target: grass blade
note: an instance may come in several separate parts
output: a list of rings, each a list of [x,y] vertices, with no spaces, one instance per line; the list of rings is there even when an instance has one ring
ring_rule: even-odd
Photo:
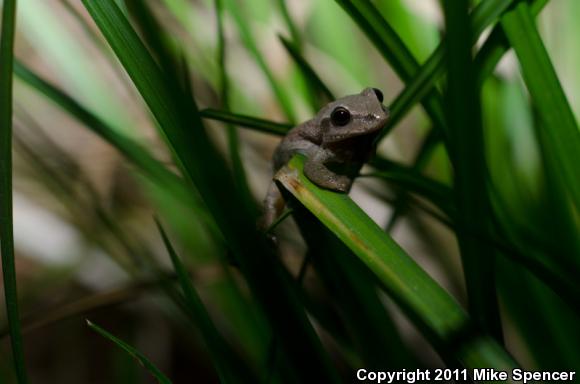
[[[22,63],[17,61],[14,68],[15,75],[42,94],[102,138],[114,146],[147,173],[158,176],[162,180],[167,180],[176,176],[170,176],[168,171],[159,168],[159,162],[149,155],[146,150],[127,137],[117,133],[115,129],[85,108],[73,98],[52,84],[48,82],[39,76]]]
[[[455,211],[452,202],[452,190],[448,187],[432,179],[422,176],[412,169],[402,169],[392,168],[394,169],[374,172],[361,176],[366,177],[375,177],[386,181],[389,183],[401,188],[406,191],[418,194],[426,198],[449,216],[454,216]]]
[[[173,50],[170,39],[165,31],[153,13],[148,3],[143,0],[125,0],[125,4],[129,13],[134,21],[139,30],[140,34],[150,50],[154,55],[161,68],[165,71],[178,71],[179,65]]]
[[[521,3],[512,11],[505,15],[501,22],[509,42],[513,47],[519,60],[523,76],[542,123],[538,127],[543,130],[540,135],[545,145],[546,153],[556,167],[550,171],[555,175],[561,175],[561,183],[569,192],[576,210],[580,208],[580,178],[578,178],[578,153],[580,153],[580,133],[574,116],[534,22],[529,6],[525,3]]]
[[[294,109],[286,91],[279,84],[259,49],[252,32],[250,26],[244,16],[243,11],[244,9],[237,0],[224,0],[224,4],[233,17],[236,23],[243,42],[265,76],[280,106],[286,117],[290,122],[294,122],[296,118]]]
[[[447,352],[467,367],[501,367],[505,369],[515,364],[509,355],[495,342],[489,338],[480,336],[455,338],[462,332],[467,331],[469,319],[459,304],[428,275],[346,195],[318,188],[303,175],[302,170],[304,159],[301,155],[296,157],[276,175],[276,180],[295,197],[363,261],[372,272],[377,276],[393,299],[404,309],[415,324],[443,350],[448,347],[452,339],[464,345],[455,345]]]
[[[425,136],[413,163],[412,172],[419,173],[423,168],[427,166],[429,160],[440,140],[440,136],[438,131],[431,129]],[[399,194],[396,198],[393,204],[393,211],[387,224],[386,231],[391,232],[407,205],[408,198],[404,195]]]
[[[245,115],[237,114],[219,110],[211,109],[205,109],[200,112],[200,116],[207,119],[219,121],[236,125],[261,132],[272,134],[280,136],[284,136],[293,126],[287,123],[279,123],[268,120]]]
[[[13,217],[12,192],[12,146],[13,70],[14,58],[13,54],[16,17],[16,0],[4,0],[2,7],[2,23],[0,40],[0,240],[0,247],[4,284],[4,291],[14,367],[19,384],[28,383],[26,371],[19,313],[14,254]]]
[[[478,233],[488,233],[490,224],[489,214],[491,206],[487,192],[486,179],[487,174],[483,142],[483,134],[480,97],[475,82],[475,76],[471,53],[471,45],[474,38],[470,34],[468,11],[468,2],[465,0],[460,3],[448,1],[444,2],[447,38],[446,47],[446,58],[448,69],[447,97],[450,155],[455,171],[454,186],[457,208],[456,222],[459,228],[469,226],[475,228]],[[469,311],[476,324],[502,341],[502,331],[496,294],[494,268],[495,253],[492,247],[478,242],[470,236],[463,236],[460,231],[458,236],[469,303]]]
[[[296,46],[300,51],[300,47],[302,47],[302,41],[300,33],[298,32],[298,28],[294,22],[287,7],[286,0],[278,0],[278,7],[281,13],[285,23],[287,27],[293,43],[297,45]]]
[[[310,64],[306,60],[303,56],[298,45],[280,35],[279,34],[279,39],[306,79],[307,84],[313,95],[318,102],[317,109],[321,107],[322,105],[327,103],[336,99],[336,98],[318,75]]]
[[[362,0],[336,0],[361,28],[402,80],[407,83],[411,80],[419,69],[419,65],[411,52],[394,30],[382,16],[370,1]],[[445,123],[443,115],[442,100],[440,95],[435,91],[429,91],[425,96],[423,103],[425,110],[432,120],[435,127],[440,131],[444,131]],[[385,137],[394,125],[394,122],[387,124],[387,127],[380,132],[381,137]]]
[[[156,379],[158,383],[163,384],[171,384],[171,381],[150,361],[140,352],[130,345],[88,320],[87,321],[87,325],[102,336],[112,342],[132,357],[141,365]]]
[[[192,284],[189,275],[186,270],[170,241],[165,231],[158,220],[155,221],[177,275],[178,280],[184,295],[186,303],[190,310],[196,324],[199,328],[207,349],[218,373],[221,383],[236,383],[240,382],[251,383],[256,381],[247,369],[244,364],[235,357],[231,348],[226,342],[214,325],[212,320],[203,303]]]
[[[476,56],[475,62],[478,69],[478,85],[481,87],[485,81],[493,71],[500,60],[506,52],[511,48],[503,29],[501,23],[496,26],[479,51]],[[548,2],[550,0],[536,0],[532,2],[531,1],[530,10],[533,16],[537,16]]]
[[[213,220],[209,216],[206,209],[195,193],[192,193],[193,186],[186,186],[182,179],[168,170],[143,147],[128,137],[118,132],[71,97],[33,72],[23,64],[16,61],[14,69],[15,74],[21,79],[71,115],[118,150],[140,170],[154,182],[164,186],[165,190],[171,193],[173,197],[181,201],[186,201],[190,206],[194,207],[196,212],[214,233],[214,235],[219,236]]]
[[[217,62],[218,62],[220,86],[219,91],[222,107],[226,111],[231,111],[230,104],[230,84],[226,66],[226,43],[223,16],[223,7],[222,0],[215,0],[215,10],[217,18],[218,48]],[[245,171],[241,157],[239,139],[237,128],[229,124],[226,125],[228,141],[228,148],[231,161],[236,186],[239,193],[248,205],[253,204],[253,198],[248,184],[247,175]]]
[[[437,48],[415,74],[413,78],[396,98],[391,105],[391,117],[387,127],[391,125],[395,125],[415,104],[421,100],[432,90],[440,76],[444,73],[445,65],[444,60],[444,48],[445,40],[443,40]],[[479,3],[477,7],[471,12],[471,34],[472,38],[471,43],[474,44],[481,33],[486,27],[492,24],[503,11],[505,11],[514,0],[487,0]]]

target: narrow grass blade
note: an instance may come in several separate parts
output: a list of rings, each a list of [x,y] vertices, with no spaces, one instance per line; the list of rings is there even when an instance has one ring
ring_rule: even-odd
[[[407,191],[420,195],[428,199],[436,206],[447,214],[452,218],[455,214],[452,189],[445,184],[423,175],[419,172],[416,166],[412,167],[406,166],[394,161],[378,156],[369,163],[378,171],[360,175],[363,177],[376,177],[384,180]]]
[[[533,369],[548,371],[555,370],[572,370],[577,367],[580,360],[580,330],[578,326],[578,312],[573,311],[536,279],[528,273],[512,263],[502,262],[498,271],[501,295],[506,304],[505,308],[509,315],[512,322],[517,326],[520,342],[524,343],[527,351],[532,357],[534,361]],[[519,276],[515,280],[514,276]]]
[[[426,135],[422,143],[413,163],[412,170],[418,174],[427,164],[440,140],[439,132],[432,128]],[[389,232],[393,229],[407,204],[407,197],[404,195],[399,195],[395,200],[393,207],[393,212],[385,229]]]
[[[133,347],[95,324],[88,320],[87,321],[87,325],[102,336],[110,341],[116,345],[123,350],[137,361],[141,365],[155,378],[158,383],[163,384],[171,384],[171,381],[148,359],[141,353]]]
[[[162,280],[151,280],[109,291],[97,293],[71,302],[61,304],[53,305],[47,310],[39,311],[27,317],[23,318],[23,330],[24,334],[30,333],[62,321],[129,302],[138,298],[149,290],[160,289],[163,282]],[[0,339],[8,336],[8,329],[3,327],[0,330]]]
[[[0,240],[0,248],[2,264],[5,302],[10,334],[13,361],[17,379],[19,384],[28,383],[25,364],[23,344],[19,317],[18,300],[14,254],[13,214],[12,195],[12,129],[13,107],[13,70],[14,58],[13,53],[16,16],[16,0],[5,0],[2,5],[2,23],[0,41]]]
[[[444,2],[447,38],[446,47],[446,57],[448,78],[446,100],[449,132],[450,156],[454,169],[454,188],[457,207],[456,225],[461,228],[467,226],[475,228],[478,233],[488,233],[491,224],[489,216],[491,209],[486,182],[487,172],[485,159],[480,97],[475,81],[474,67],[471,54],[472,37],[469,22],[467,0]],[[497,301],[494,270],[495,262],[495,253],[492,247],[480,243],[471,237],[463,235],[460,231],[458,236],[469,303],[469,311],[476,324],[502,341],[502,332]]]
[[[231,111],[230,104],[230,84],[226,66],[226,43],[223,16],[223,7],[222,0],[214,0],[217,19],[218,48],[217,61],[219,72],[220,87],[219,91],[222,107],[226,111]],[[233,170],[234,178],[237,190],[245,201],[247,205],[252,205],[254,202],[248,183],[247,175],[245,171],[241,156],[238,129],[230,124],[226,125],[228,141],[228,148]]]
[[[194,319],[196,326],[200,329],[202,337],[220,378],[220,383],[255,383],[257,378],[253,378],[250,372],[242,362],[236,358],[231,348],[226,342],[215,326],[201,299],[192,284],[189,275],[186,270],[159,221],[156,219],[156,224],[175,270],[188,307]]]
[[[287,6],[286,0],[277,0],[278,4],[278,7],[290,34],[292,42],[296,45],[296,47],[300,49],[302,46],[302,41],[300,33],[298,32],[298,28],[294,22],[291,16]]]
[[[505,210],[507,202],[500,204],[496,201],[493,207],[494,214],[492,218],[496,231],[489,233],[482,233],[480,229],[468,225],[461,227],[457,225],[454,219],[457,213],[452,191],[448,187],[416,174],[413,169],[385,159],[378,158],[373,161],[373,165],[380,164],[380,168],[385,170],[367,176],[377,176],[390,182],[402,185],[407,190],[418,194],[430,200],[433,204],[446,213],[449,219],[443,217],[428,209],[412,199],[408,202],[426,212],[451,230],[462,236],[470,237],[487,247],[492,246],[501,256],[506,257],[519,264],[525,268],[563,299],[566,303],[577,310],[580,306],[580,288],[575,283],[576,269],[563,266],[558,264],[558,252],[542,252],[534,245],[523,247],[510,230],[516,227],[512,216]]]
[[[320,108],[322,105],[327,103],[336,99],[336,98],[311,66],[303,56],[299,47],[294,43],[280,35],[278,37],[286,50],[292,58],[304,76],[311,91],[314,95],[316,100],[318,100],[317,108]]]
[[[187,186],[181,178],[167,169],[144,148],[135,141],[119,133],[105,122],[84,107],[74,99],[30,70],[28,67],[17,61],[14,68],[14,74],[60,107],[110,144],[137,166],[142,172],[154,182],[164,186],[165,190],[169,192],[178,200],[185,201],[193,207],[214,234],[218,237],[218,231],[215,227],[215,223],[209,216],[203,204],[199,199],[196,192],[192,193],[193,186]]]
[[[411,52],[394,30],[370,1],[362,0],[336,0],[354,20],[373,43],[381,54],[393,68],[403,82],[408,83],[415,75],[419,68],[419,64],[413,56]],[[432,90],[425,94],[425,99],[423,103],[425,110],[432,120],[435,127],[439,130],[445,132],[445,123],[443,114],[442,101],[441,95]],[[394,125],[392,121],[381,133],[381,137],[385,137]]]
[[[439,78],[443,73],[445,68],[444,57],[444,50],[445,40],[443,40],[437,48],[415,74],[413,78],[396,98],[391,106],[391,116],[389,125],[394,125],[418,102],[424,98],[433,88]],[[490,25],[515,1],[526,1],[524,0],[487,0],[479,3],[477,7],[471,12],[471,44],[474,44],[481,33],[486,27]],[[538,1],[546,1],[544,0],[535,0]]]
[[[504,54],[511,48],[500,22],[493,30],[477,54],[475,60],[476,66],[478,69],[478,85],[481,87],[484,81],[489,77]],[[530,10],[533,16],[537,16],[548,2],[550,0],[536,0],[531,2],[530,6]]]
[[[284,136],[293,126],[290,124],[273,122],[269,120],[224,111],[212,109],[205,109],[200,112],[201,117],[207,119],[219,121],[236,125],[261,132],[282,136]]]
[[[173,51],[173,47],[170,39],[165,30],[158,21],[150,8],[149,4],[143,0],[125,0],[124,2],[132,18],[135,22],[144,41],[157,60],[160,66],[165,72],[172,71],[178,71],[179,67],[179,63],[177,57]]]
[[[529,6],[525,3],[521,3],[502,18],[502,26],[510,43],[513,47],[519,60],[525,82],[542,123],[539,128],[543,130],[539,137],[544,140],[546,153],[556,167],[550,170],[554,175],[561,175],[562,184],[569,192],[576,209],[580,209],[580,179],[578,175],[578,155],[580,151],[580,133],[574,116],[534,22]]]
[[[154,175],[165,181],[171,178],[178,178],[161,167],[159,162],[153,158],[146,150],[127,137],[118,133],[105,122],[85,108],[81,104],[64,92],[39,76],[22,63],[17,61],[14,68],[15,75],[42,94],[71,115],[105,140],[114,146],[147,173]]]
[[[307,179],[302,172],[304,161],[303,156],[297,156],[276,175],[276,180],[313,214],[365,263],[370,270],[377,276],[393,299],[404,309],[413,322],[444,351],[452,339],[462,345],[454,345],[447,353],[467,367],[493,367],[499,369],[507,369],[515,365],[510,356],[492,339],[481,336],[455,338],[461,333],[467,331],[469,319],[458,303],[425,272],[346,195],[320,189]]]
[[[443,45],[439,46],[419,71],[419,65],[408,49],[399,37],[370,2],[363,0],[337,0],[355,20],[375,45],[379,51],[392,66],[404,82],[408,84],[401,95],[397,97],[391,107],[391,118],[387,126],[381,133],[381,137],[385,136],[410,108],[412,105],[406,105],[411,99],[413,106],[417,101],[423,100],[425,108],[436,128],[444,132],[445,124],[443,113],[441,96],[432,90],[438,76],[443,70]],[[502,11],[506,9],[513,0],[490,0],[481,2],[473,12],[472,28],[475,38],[479,35],[487,25],[491,24]],[[422,87],[423,82],[431,82],[428,86]]]
[[[404,168],[402,169],[395,169],[375,172],[361,176],[366,177],[375,177],[381,179],[406,191],[418,194],[426,198],[449,216],[454,216],[455,211],[452,202],[453,194],[450,188],[432,179],[423,176],[411,169]]]
[[[275,77],[264,56],[260,51],[249,24],[244,15],[244,9],[237,0],[224,0],[224,4],[234,19],[236,23],[244,44],[254,59],[265,76],[277,100],[287,119],[291,122],[295,122],[296,118],[294,109],[288,94],[283,88]]]

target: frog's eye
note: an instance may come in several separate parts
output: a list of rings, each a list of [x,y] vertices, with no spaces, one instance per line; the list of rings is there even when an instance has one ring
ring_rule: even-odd
[[[379,89],[375,88],[373,88],[373,90],[378,100],[382,103],[384,99],[383,94]]]
[[[336,107],[331,114],[331,120],[333,125],[338,126],[344,126],[350,122],[351,116],[350,112],[345,108],[343,107]]]

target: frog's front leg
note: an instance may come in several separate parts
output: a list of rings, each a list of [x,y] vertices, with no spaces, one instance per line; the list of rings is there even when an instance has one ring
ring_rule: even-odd
[[[332,151],[325,149],[320,149],[307,159],[307,160],[304,166],[304,173],[307,177],[310,180],[318,186],[324,188],[340,192],[348,192],[352,184],[352,180],[348,177],[344,175],[340,175],[330,170],[325,164],[336,162],[340,162],[340,160]]]

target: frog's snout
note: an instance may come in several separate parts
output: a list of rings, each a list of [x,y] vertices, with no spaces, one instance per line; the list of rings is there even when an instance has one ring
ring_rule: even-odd
[[[381,104],[382,111],[383,112],[377,115],[376,116],[378,121],[378,125],[382,128],[388,121],[390,116],[390,110],[385,106]]]
[[[385,117],[387,120],[390,116],[390,109],[386,106],[382,104],[381,103],[381,107],[385,115]]]

